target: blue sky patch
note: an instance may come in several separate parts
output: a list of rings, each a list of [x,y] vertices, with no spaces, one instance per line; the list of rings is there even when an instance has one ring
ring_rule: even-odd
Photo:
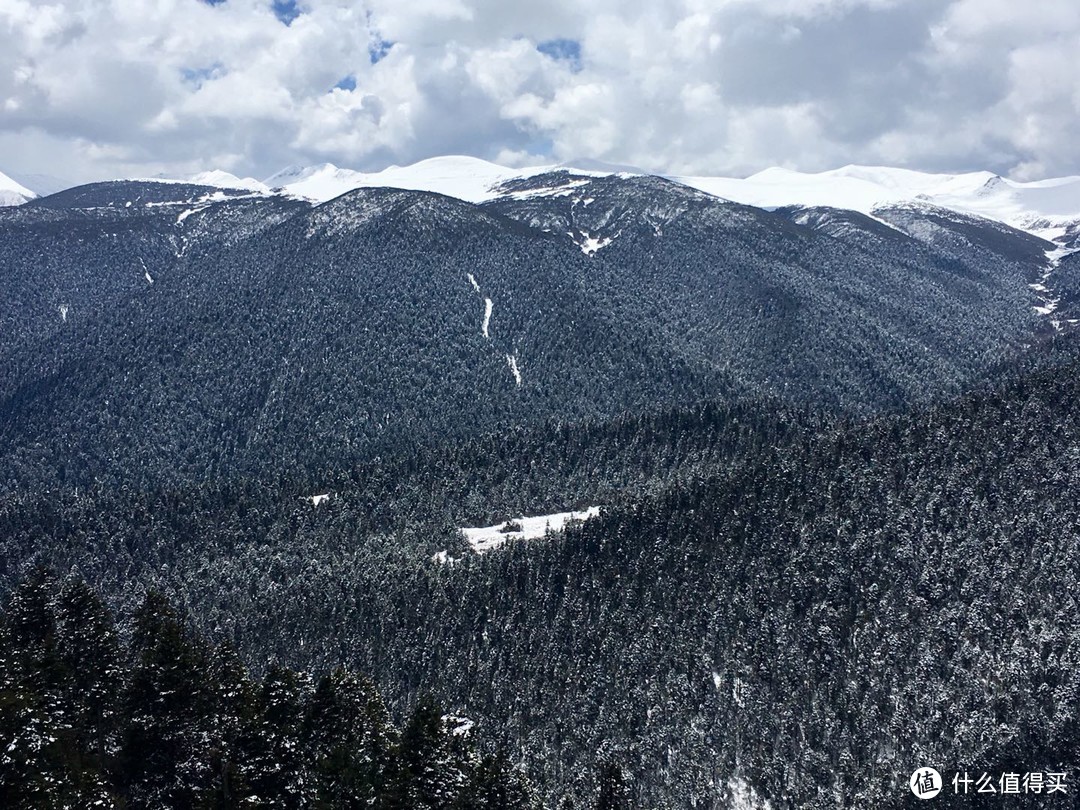
[[[573,72],[581,71],[581,44],[577,40],[565,38],[557,38],[538,43],[536,47],[539,52],[557,61],[566,61]]]
[[[356,87],[356,79],[354,75],[350,75],[343,78],[335,85],[335,89],[341,89],[347,91],[353,91]]]
[[[288,26],[298,17],[301,15],[297,0],[272,0],[272,8],[274,13],[278,20]]]
[[[223,67],[219,62],[209,66],[196,68],[181,68],[180,73],[182,78],[185,83],[191,85],[196,89],[200,88],[208,81],[220,77],[225,72]]]
[[[369,56],[371,64],[375,64],[382,60],[387,55],[394,44],[392,41],[380,39],[369,45]]]

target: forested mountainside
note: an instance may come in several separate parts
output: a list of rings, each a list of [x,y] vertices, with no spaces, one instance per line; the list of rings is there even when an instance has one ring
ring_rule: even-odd
[[[177,762],[193,769],[184,789],[235,807],[250,785],[222,799],[223,734],[267,722],[272,679],[288,679],[294,719],[314,712],[327,679],[402,723],[384,725],[388,762],[424,711],[459,790],[420,806],[459,808],[478,779],[531,793],[544,807],[765,808],[903,807],[910,771],[928,763],[968,770],[1065,770],[1080,755],[1077,508],[1080,358],[1073,326],[1080,267],[1057,246],[999,224],[916,203],[865,214],[820,208],[752,209],[651,177],[584,177],[562,172],[513,181],[482,206],[423,192],[362,188],[324,204],[166,183],[99,183],[0,212],[0,447],[0,590],[13,595],[5,620],[3,723],[60,723],[61,737],[38,748],[45,780],[24,790],[95,791],[152,805]],[[126,696],[163,657],[188,663],[175,699],[187,733],[144,785],[122,755],[131,732],[159,718],[117,707],[106,758],[77,702],[65,593],[96,606],[82,579],[122,618],[114,631],[100,605],[86,615],[119,658],[117,695]],[[599,506],[599,517],[479,554],[460,529]],[[351,742],[329,741],[331,760],[259,762],[302,772],[311,802],[328,802]],[[469,718],[485,755],[501,749],[520,771],[482,756],[435,721],[443,715]],[[173,648],[146,647],[144,625],[148,609]],[[368,797],[396,788],[356,765]],[[236,774],[251,766],[236,736]]]
[[[732,204],[654,177],[583,179],[567,175],[544,175],[506,184],[504,197],[484,205],[532,226],[570,236],[598,259],[588,280],[618,312],[656,324],[664,343],[688,358],[727,370],[745,389],[861,414],[953,393],[1036,329],[1029,285],[1047,268],[1046,252],[1054,245],[1006,226],[927,206],[882,210],[878,220],[849,211],[845,229],[823,228],[820,215],[768,211]]]
[[[1044,243],[995,223],[912,209],[896,230],[873,219],[839,236],[777,214],[731,204],[656,178],[584,178],[558,173],[536,177],[482,207],[424,192],[362,188],[320,206],[280,197],[243,197],[203,187],[135,182],[96,184],[0,212],[0,359],[0,482],[6,492],[20,485],[91,485],[95,480],[139,485],[265,474],[267,468],[315,470],[349,466],[428,438],[472,435],[523,425],[609,418],[648,407],[762,395],[861,415],[955,392],[1050,325],[1034,313],[1041,296],[1028,286],[1049,272]]]
[[[10,505],[3,516],[4,559],[44,562],[98,582],[116,604],[137,605],[146,586],[165,589],[214,637],[228,641],[257,668],[284,664],[322,671],[342,662],[373,676],[392,706],[403,710],[430,689],[451,713],[477,719],[477,733],[519,754],[547,804],[594,795],[600,765],[612,762],[625,771],[630,807],[728,807],[737,795],[775,808],[902,807],[910,770],[927,761],[980,771],[1067,769],[1080,753],[1077,525],[1080,431],[1075,410],[1080,367],[1074,342],[1064,339],[986,392],[867,423],[709,406],[574,430],[554,428],[448,446],[323,482],[332,498],[314,507],[303,484],[157,492],[39,494]],[[609,503],[602,515],[558,535],[475,556],[450,529],[515,515],[526,500],[570,507],[576,497]],[[505,511],[479,512],[486,492]],[[437,550],[449,550],[450,562],[431,559]]]

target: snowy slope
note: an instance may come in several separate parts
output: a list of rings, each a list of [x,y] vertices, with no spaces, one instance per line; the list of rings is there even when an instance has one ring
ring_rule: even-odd
[[[261,193],[269,193],[270,187],[253,178],[240,178],[233,174],[218,169],[197,174],[186,179],[192,184],[210,186],[225,189],[238,189]]]
[[[34,192],[18,183],[7,175],[0,172],[0,206],[9,206],[20,205],[37,196]]]
[[[367,173],[339,168],[329,163],[311,167],[294,167],[278,173],[264,181],[268,187],[282,189],[292,195],[323,202],[355,189],[365,187],[385,187],[433,192],[475,203],[483,202],[500,196],[492,188],[508,180],[531,176],[552,170],[551,166],[522,169],[511,169],[477,158],[462,156],[448,156],[428,159],[408,166],[392,166],[379,172]]]
[[[768,169],[745,179],[693,176],[671,177],[676,181],[733,201],[765,208],[774,208],[789,205],[826,206],[853,210],[868,214],[879,206],[918,201],[988,218],[1045,236],[1054,236],[1053,231],[1080,218],[1080,176],[1023,183],[986,172],[955,174],[935,174],[884,167],[847,166],[839,169],[818,173],[805,173],[779,168]]]

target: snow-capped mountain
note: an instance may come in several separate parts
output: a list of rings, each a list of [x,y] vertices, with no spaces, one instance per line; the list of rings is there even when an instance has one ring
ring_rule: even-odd
[[[992,219],[1051,239],[1062,235],[1069,224],[1080,220],[1080,177],[1068,177],[1021,183],[986,171],[960,174],[935,174],[902,169],[853,165],[820,173],[806,173],[773,167],[744,179],[709,176],[672,176],[668,178],[726,200],[769,209],[790,206],[834,207],[869,214],[879,207],[918,202]],[[289,168],[266,179],[262,185],[296,196],[322,202],[359,187],[387,187],[435,192],[477,204],[499,198],[517,181],[561,170],[580,176],[633,175],[630,170],[593,164],[510,168],[476,158],[458,156],[432,158],[407,166],[393,166],[372,174],[326,165]],[[215,185],[209,178],[199,181]]]
[[[678,176],[671,179],[733,201],[765,208],[777,208],[791,205],[832,207],[870,214],[876,208],[904,203],[921,202],[1001,222],[1051,239],[1063,234],[1067,225],[1080,219],[1080,177],[1066,177],[1030,182],[1019,182],[988,172],[956,174],[934,174],[903,169],[849,165],[839,169],[817,173],[806,173],[780,168],[771,168],[744,179],[700,176]]]
[[[270,187],[263,183],[251,177],[241,178],[231,173],[220,170],[214,170],[199,173],[188,178],[189,183],[231,190],[244,190],[261,193],[270,193]]]
[[[290,167],[266,179],[265,185],[292,195],[323,202],[358,188],[369,187],[386,187],[437,193],[474,203],[490,201],[500,196],[499,186],[509,182],[549,172],[554,169],[567,167],[542,166],[519,169],[509,168],[477,158],[465,156],[446,156],[424,160],[408,166],[392,166],[379,172],[367,173],[339,168],[329,163],[308,167]],[[574,168],[573,173],[605,177],[613,172]]]
[[[987,218],[1063,244],[1067,233],[1080,221],[1080,175],[1021,183],[989,172],[938,174],[895,168],[851,165],[814,174],[774,167],[745,178],[714,176],[667,175],[669,179],[719,198],[766,209],[800,206],[845,209],[873,216],[874,210],[904,204],[922,204]],[[257,195],[282,195],[322,203],[359,188],[385,187],[438,193],[472,203],[484,203],[521,193],[521,181],[565,171],[577,178],[646,175],[640,170],[583,160],[568,164],[513,168],[468,156],[433,157],[407,166],[391,166],[378,172],[362,172],[329,164],[289,167],[261,181],[218,170],[173,179],[153,178],[154,182],[172,182],[242,191]],[[7,205],[19,204],[38,195],[5,175],[0,175],[0,202]],[[542,189],[530,188],[529,194],[542,193]]]
[[[34,192],[14,180],[0,171],[0,206],[10,206],[19,205],[37,196]]]

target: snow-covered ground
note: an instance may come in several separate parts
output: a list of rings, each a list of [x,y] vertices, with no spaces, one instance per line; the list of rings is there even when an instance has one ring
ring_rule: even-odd
[[[482,325],[482,334],[485,339],[490,339],[489,329],[493,308],[493,301],[489,298],[484,298],[485,310]]]
[[[599,514],[600,508],[594,506],[581,511],[575,511],[528,517],[523,516],[491,526],[483,527],[466,527],[461,529],[466,539],[476,552],[482,553],[503,545],[509,539],[535,539],[543,537],[549,531],[561,531],[569,521],[584,521]],[[513,530],[505,531],[509,523]]]
[[[507,354],[506,357],[510,371],[515,380],[516,385],[520,387],[522,384],[522,376],[516,355]]]
[[[240,178],[233,174],[219,170],[214,170],[194,175],[188,179],[192,184],[211,186],[216,188],[245,190],[253,192],[266,193],[270,191],[270,187],[254,178]]]
[[[781,168],[770,168],[746,178],[714,176],[672,176],[668,178],[718,197],[759,207],[774,208],[788,205],[827,206],[870,213],[878,206],[910,202],[923,202],[992,219],[1042,235],[1063,223],[1080,219],[1080,176],[1025,182],[1016,181],[988,172],[937,174],[904,169],[852,165],[819,173],[807,173]],[[588,178],[616,173],[550,165],[514,169],[471,157],[449,156],[428,159],[409,166],[393,166],[379,172],[365,173],[328,165],[288,169],[265,180],[262,185],[321,202],[360,187],[386,187],[430,191],[472,202],[482,202],[499,197],[498,185],[510,180],[524,178],[559,169],[567,169],[583,178],[550,190],[532,189],[509,194],[518,197],[582,192]],[[603,246],[590,240],[585,243],[591,252]],[[232,180],[230,188],[245,181]]]

